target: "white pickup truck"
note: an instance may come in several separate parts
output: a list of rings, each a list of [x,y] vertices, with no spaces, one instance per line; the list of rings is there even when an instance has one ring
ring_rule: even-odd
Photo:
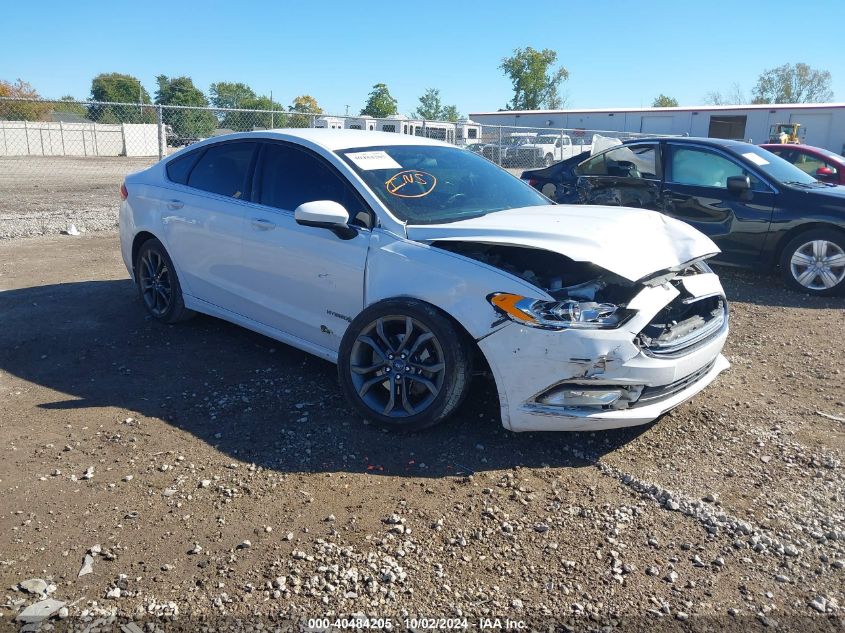
[[[535,167],[548,166],[555,162],[567,159],[584,151],[590,151],[591,145],[573,144],[571,138],[567,135],[556,133],[538,134],[531,142],[520,145],[513,154],[508,156],[509,160],[514,166],[523,167]]]

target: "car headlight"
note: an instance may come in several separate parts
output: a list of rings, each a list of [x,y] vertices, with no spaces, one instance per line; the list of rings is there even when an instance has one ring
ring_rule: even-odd
[[[618,327],[633,316],[636,312],[611,304],[567,299],[558,301],[545,301],[508,293],[493,293],[487,299],[499,313],[518,323],[544,329],[612,329]]]

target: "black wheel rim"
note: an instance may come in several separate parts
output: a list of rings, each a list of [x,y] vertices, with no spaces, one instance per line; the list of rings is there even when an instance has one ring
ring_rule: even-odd
[[[164,315],[170,307],[172,299],[172,287],[169,269],[162,255],[157,251],[150,249],[145,252],[140,262],[139,281],[143,299],[148,310],[157,317]]]
[[[398,315],[378,318],[363,329],[352,346],[349,364],[349,369],[353,386],[364,404],[375,413],[392,418],[400,419],[420,414],[430,407],[442,390],[446,372],[446,365],[442,347],[433,332],[421,322],[411,317]]]

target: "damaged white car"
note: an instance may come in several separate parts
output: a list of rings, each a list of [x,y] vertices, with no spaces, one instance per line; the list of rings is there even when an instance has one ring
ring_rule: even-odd
[[[721,351],[728,332],[727,304],[719,280],[704,261],[719,251],[712,241],[689,226],[654,212],[630,209],[555,205],[535,190],[483,158],[441,142],[399,134],[345,130],[302,129],[255,132],[219,137],[191,145],[144,171],[129,175],[121,188],[120,233],[123,259],[152,318],[170,324],[198,311],[222,318],[337,363],[342,392],[364,418],[392,427],[415,430],[445,420],[467,396],[473,373],[489,372],[496,382],[503,426],[514,431],[603,429],[648,423],[701,391],[729,366]]]

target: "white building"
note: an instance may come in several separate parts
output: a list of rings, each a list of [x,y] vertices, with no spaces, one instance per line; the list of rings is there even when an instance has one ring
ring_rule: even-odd
[[[422,120],[411,119],[405,115],[395,114],[383,119],[377,119],[377,130],[380,131],[406,134],[413,135],[422,135],[416,130],[421,130],[423,124]]]
[[[467,145],[477,143],[481,140],[481,125],[474,121],[468,118],[462,118],[457,121],[456,126],[456,142],[460,145]]]
[[[368,116],[362,116],[358,117],[351,117],[346,119],[346,129],[354,129],[372,131],[376,129],[376,119]]]
[[[625,109],[551,110],[483,112],[470,114],[471,119],[481,124],[514,126],[560,128],[574,130],[577,137],[578,130],[631,132],[654,134],[669,134],[736,139],[756,143],[768,143],[770,126],[780,123],[801,123],[799,137],[803,143],[825,148],[838,153],[845,153],[845,103],[823,104],[774,104]]]
[[[326,116],[316,117],[314,124],[314,128],[340,129],[344,129],[344,118],[340,117]]]

